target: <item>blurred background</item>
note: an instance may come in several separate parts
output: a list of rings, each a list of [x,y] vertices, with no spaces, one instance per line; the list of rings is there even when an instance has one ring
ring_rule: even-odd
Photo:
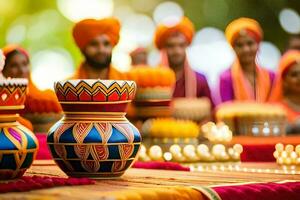
[[[257,61],[264,67],[275,70],[282,52],[284,51],[290,34],[300,34],[300,0],[181,0],[173,1],[151,0],[41,0],[0,0],[0,48],[10,43],[19,44],[27,49],[31,56],[32,79],[41,89],[52,88],[53,81],[63,79],[71,75],[82,59],[80,52],[75,45],[71,32],[74,23],[85,18],[101,18],[109,16],[115,16],[122,22],[121,37],[120,41],[113,52],[113,65],[121,71],[126,71],[130,69],[131,62],[129,53],[137,47],[146,47],[149,53],[148,60],[151,66],[155,66],[159,61],[159,54],[152,42],[156,24],[168,19],[185,15],[193,21],[197,31],[192,44],[188,50],[188,56],[191,65],[195,70],[206,74],[212,89],[216,86],[219,73],[230,66],[234,58],[234,53],[225,40],[224,31],[227,24],[235,18],[244,17],[250,17],[259,21],[264,31],[264,40],[261,45]]]

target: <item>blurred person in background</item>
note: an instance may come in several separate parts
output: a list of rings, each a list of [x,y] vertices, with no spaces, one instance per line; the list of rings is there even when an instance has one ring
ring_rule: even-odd
[[[84,57],[84,60],[71,78],[74,79],[118,79],[120,73],[111,65],[112,53],[113,47],[117,44],[119,40],[120,24],[118,20],[114,18],[105,18],[100,20],[90,19],[85,19],[75,24],[73,28],[73,37],[76,44]]]
[[[147,51],[146,49],[142,47],[139,47],[137,48],[131,52],[130,53],[131,60],[131,64],[133,67],[140,66],[144,66],[148,65],[147,62]]]
[[[54,92],[50,90],[46,90],[42,91],[34,84],[31,78],[30,71],[30,57],[28,52],[23,48],[17,45],[8,45],[3,48],[3,53],[5,57],[5,64],[2,72],[4,77],[9,78],[23,78],[28,79],[28,94],[26,97],[25,105],[24,114],[33,113],[60,113],[62,110]],[[19,121],[32,130],[32,126],[28,120],[26,123],[26,120],[21,118]]]
[[[158,25],[155,34],[155,39],[154,39],[156,47],[161,51],[161,58],[162,56],[161,65],[164,66],[169,67],[175,71],[176,77],[176,83],[173,94],[173,97],[183,97],[194,98],[205,97],[209,99],[212,105],[213,104],[209,87],[206,77],[202,74],[194,71],[190,66],[187,57],[186,51],[187,47],[191,44],[195,31],[193,23],[186,17],[182,17],[181,21],[172,26],[167,26],[163,24]]]
[[[289,40],[288,38],[287,50],[299,50],[300,52],[300,34],[292,34],[294,35],[290,35]]]
[[[279,103],[286,111],[288,119],[288,123],[289,123],[287,131],[289,133],[293,132],[294,133],[300,133],[300,50],[288,50],[282,57],[278,69],[276,76],[274,88],[271,95],[270,100],[273,102]]]
[[[236,59],[229,69],[223,72],[220,76],[220,94],[222,102],[234,100],[243,101],[248,101],[265,102],[268,100],[273,83],[274,75],[275,74],[263,68],[256,63],[256,56],[259,49],[259,45],[263,37],[263,31],[258,22],[249,18],[240,18],[233,21],[226,27],[225,34],[228,41],[236,53]]]

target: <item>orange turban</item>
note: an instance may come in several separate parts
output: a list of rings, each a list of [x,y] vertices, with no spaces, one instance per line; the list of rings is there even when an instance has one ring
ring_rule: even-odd
[[[271,95],[270,100],[273,101],[279,101],[283,98],[282,93],[282,82],[283,78],[291,66],[296,63],[300,63],[300,51],[298,50],[289,50],[289,51],[285,53],[282,57],[280,61],[278,70],[276,75],[277,75],[275,82],[274,88]]]
[[[186,38],[188,43],[190,44],[191,43],[195,32],[193,23],[186,17],[183,17],[181,21],[175,25],[170,27],[166,26],[167,25],[160,24],[157,28],[155,35],[155,44],[159,50],[163,48],[167,38],[174,33],[179,32],[183,34]]]
[[[8,45],[2,48],[3,54],[6,57],[11,53],[16,50],[17,51],[21,52],[24,56],[25,55],[28,60],[29,60],[29,54],[26,50],[19,46],[15,44],[11,44],[9,45]]]
[[[82,49],[94,38],[101,34],[105,34],[109,37],[112,44],[114,47],[118,42],[119,40],[120,24],[118,20],[114,18],[106,18],[104,19],[99,20],[91,19],[86,19],[76,23],[73,29],[73,36],[76,43],[79,48]]]
[[[263,36],[263,32],[261,28],[259,23],[256,20],[248,18],[240,18],[233,21],[226,27],[225,34],[228,41],[232,46],[235,40],[243,31],[251,37],[255,39],[258,43],[262,40]]]

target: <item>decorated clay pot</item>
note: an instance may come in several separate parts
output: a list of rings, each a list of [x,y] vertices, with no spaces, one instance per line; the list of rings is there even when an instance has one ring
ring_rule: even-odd
[[[136,157],[141,143],[141,137],[139,132],[125,117],[126,113],[125,111],[128,104],[134,97],[136,89],[136,84],[132,81],[94,80],[70,80],[66,81],[60,81],[55,83],[55,90],[56,94],[65,114],[63,118],[59,121],[50,129],[47,140],[53,158],[57,164],[67,175],[77,177],[108,178],[121,176],[131,165]]]
[[[31,165],[36,155],[38,148],[38,143],[37,139],[33,133],[17,121],[18,117],[19,117],[18,112],[24,108],[24,102],[26,97],[27,87],[27,79],[6,79],[4,80],[0,80],[0,179],[12,179],[17,178],[22,176],[25,172]]]

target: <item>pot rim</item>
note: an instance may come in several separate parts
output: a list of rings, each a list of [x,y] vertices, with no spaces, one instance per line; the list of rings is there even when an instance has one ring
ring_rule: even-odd
[[[126,83],[130,85],[134,84],[136,88],[136,83],[134,81],[126,80],[117,80],[99,79],[67,79],[69,80],[65,80],[55,81],[54,83],[55,87],[58,83],[59,84],[63,85],[67,83],[71,83],[73,86],[77,86],[79,83],[84,82],[88,84],[89,86],[93,86],[94,84],[98,82],[103,84],[109,87],[114,83],[116,82],[117,83],[121,86],[125,84]]]
[[[27,86],[28,84],[28,79],[24,78],[9,78],[5,79],[0,79],[0,86],[6,86],[10,85],[19,86]]]

